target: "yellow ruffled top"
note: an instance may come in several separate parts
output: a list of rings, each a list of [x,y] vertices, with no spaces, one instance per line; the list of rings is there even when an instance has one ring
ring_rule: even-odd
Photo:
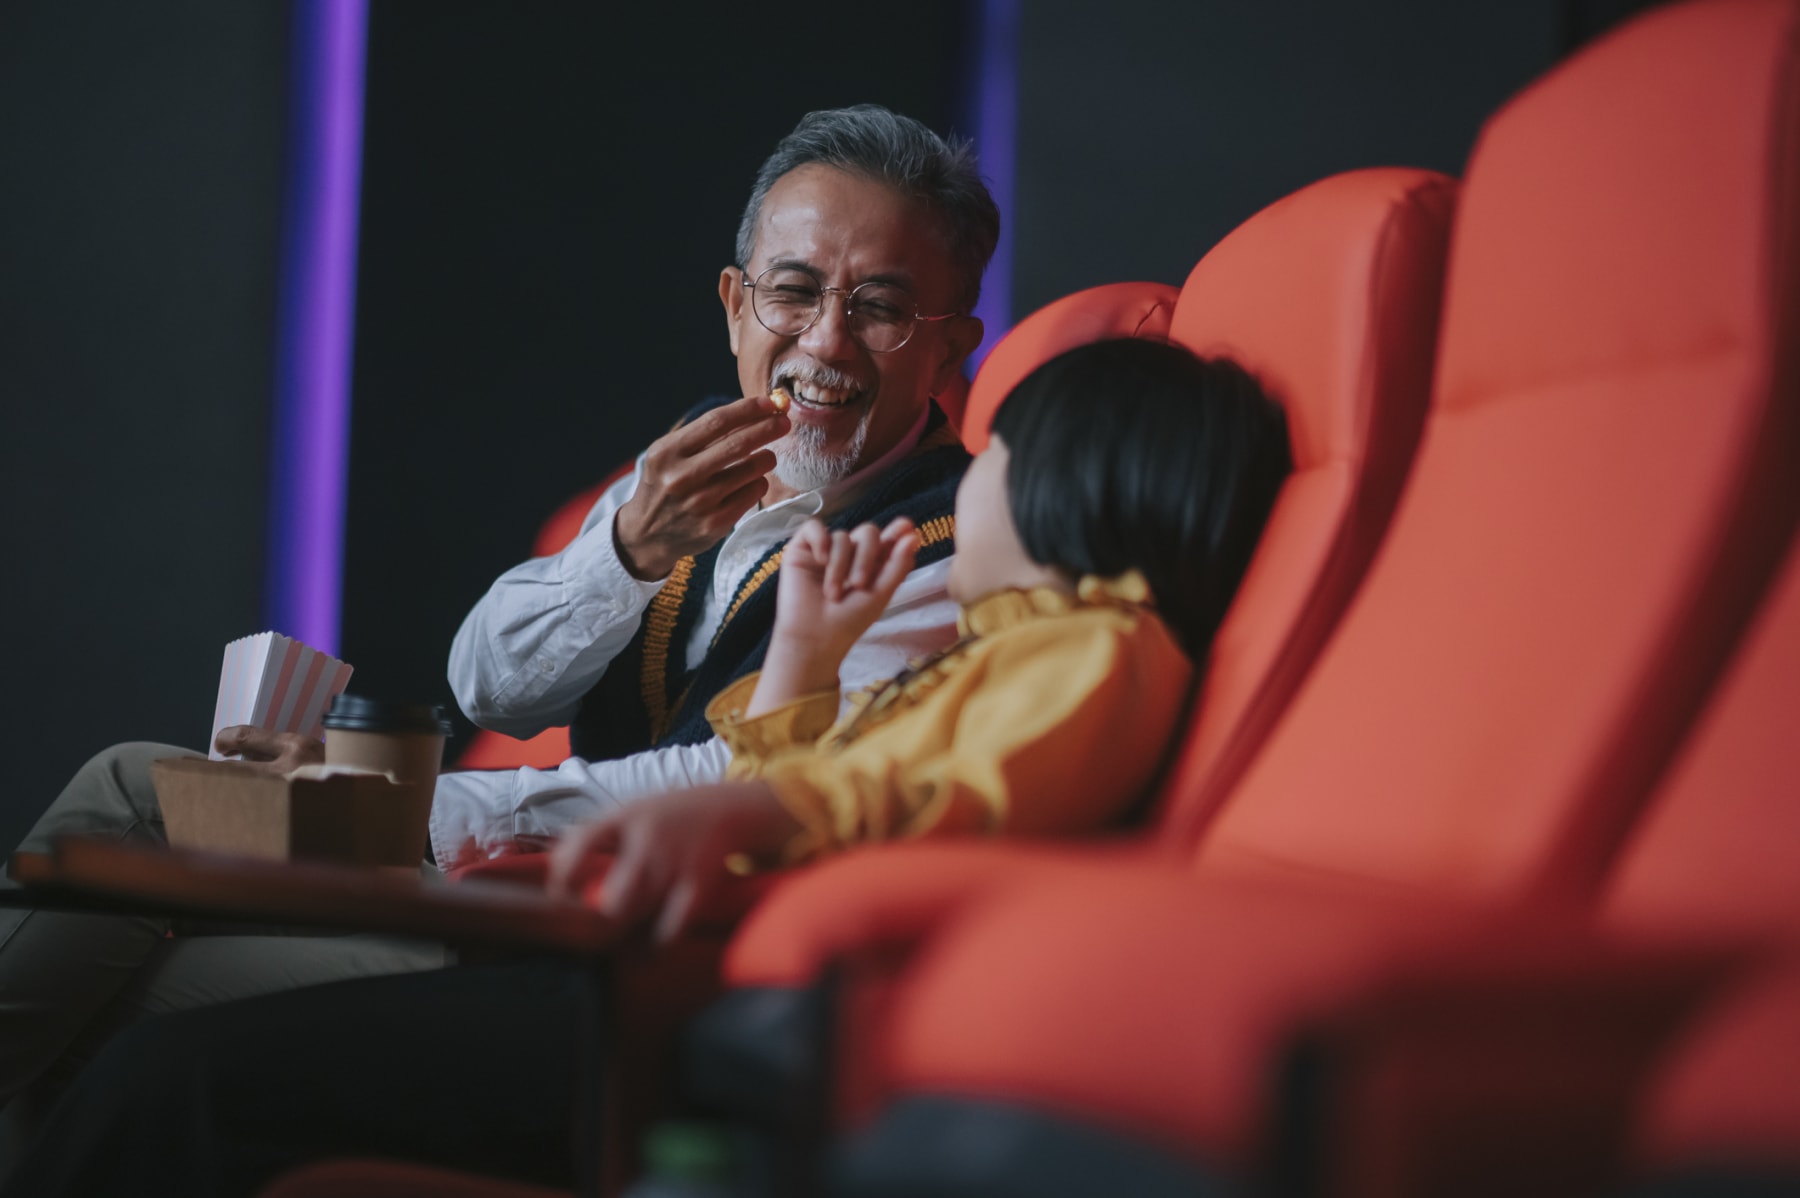
[[[960,616],[961,640],[894,679],[854,696],[841,720],[837,692],[822,690],[751,719],[743,715],[758,678],[751,674],[720,693],[707,708],[708,719],[733,752],[728,778],[764,780],[804,828],[782,856],[789,863],[864,842],[955,832],[1073,833],[1098,828],[1122,813],[1147,785],[1181,717],[1193,667],[1151,608],[1146,581],[1134,571],[1114,579],[1082,578],[1074,595],[1049,587],[992,592],[964,608]]]

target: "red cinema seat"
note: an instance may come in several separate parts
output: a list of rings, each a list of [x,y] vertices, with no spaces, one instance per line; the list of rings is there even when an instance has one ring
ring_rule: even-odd
[[[963,442],[972,454],[985,449],[992,419],[1005,397],[1033,370],[1065,350],[1113,338],[1132,337],[1166,341],[1179,291],[1166,283],[1130,282],[1103,285],[1083,290],[1050,303],[1019,322],[988,354],[969,390],[963,422],[959,425]]]
[[[1159,798],[1152,837],[1114,847],[1126,853],[1184,852],[1204,827],[1234,778],[1274,724],[1349,604],[1384,534],[1420,433],[1429,384],[1455,181],[1429,171],[1378,169],[1340,174],[1303,189],[1249,219],[1203,258],[1180,289],[1168,337],[1200,353],[1230,354],[1252,368],[1286,407],[1295,468],[1282,490],[1254,559],[1214,642],[1184,745]],[[901,952],[931,921],[970,895],[1059,859],[1069,848],[1002,842],[904,845],[860,851],[817,867],[776,889],[740,935],[727,962],[731,979],[740,986],[779,987],[806,984],[838,946],[890,943]],[[971,398],[968,439],[979,437],[1005,389],[989,386],[990,372],[1005,368],[1008,387],[1026,372],[1009,367],[1001,346],[985,365]],[[1054,305],[1018,326],[1015,338],[1060,317]]]
[[[1261,741],[1350,601],[1388,522],[1422,424],[1456,183],[1431,172],[1386,169],[1350,172],[1310,186],[1260,212],[1219,244],[1191,272],[1176,302],[1168,336],[1202,353],[1228,353],[1251,366],[1286,406],[1295,462],[1246,577],[1208,656],[1201,698],[1150,834],[1079,842],[945,841],[863,849],[784,879],[758,906],[727,951],[727,976],[736,988],[691,1028],[687,1087],[707,1103],[768,1118],[784,1108],[768,1094],[808,1092],[796,1069],[819,1057],[809,986],[841,950],[855,955],[855,986],[844,989],[843,1036],[881,1024],[887,986],[934,923],[986,890],[1012,884],[1065,860],[1117,854],[1132,859],[1185,852],[1250,747]],[[984,366],[971,397],[968,437],[975,444],[1004,393],[1025,373],[1005,352],[1071,320],[1053,305],[1024,322]],[[847,1077],[844,1102],[859,1109],[864,1087]]]
[[[924,1185],[947,1157],[922,1153],[918,1112],[936,1104],[940,1131],[985,1109],[1042,1113],[1050,1140],[1013,1135],[1011,1148],[1054,1147],[1070,1126],[1104,1129],[1202,1167],[1241,1171],[1255,1158],[1266,1063],[1294,1020],[1379,976],[1399,957],[1467,937],[1483,910],[1499,918],[1525,900],[1575,905],[1591,899],[1736,650],[1788,543],[1800,494],[1790,484],[1800,397],[1790,372],[1794,310],[1793,3],[1724,0],[1659,8],[1624,27],[1531,86],[1488,122],[1470,163],[1453,238],[1434,396],[1416,463],[1374,565],[1321,657],[1181,869],[1073,864],[987,898],[948,920],[900,981],[885,1024],[853,1048],[896,1102],[844,1150],[844,1174]]]
[[[1624,1193],[1636,1182],[1659,1194],[1791,1192],[1800,1185],[1800,870],[1794,869],[1793,846],[1800,842],[1800,742],[1792,734],[1792,714],[1800,705],[1800,549],[1798,544],[1730,670],[1627,843],[1591,918],[1532,919],[1505,960],[1484,943],[1475,949],[1488,974],[1471,987],[1466,954],[1433,953],[1406,962],[1306,1032],[1316,1097],[1307,1135],[1318,1146],[1322,1194],[1404,1197],[1488,1188],[1535,1194]]]
[[[1644,1085],[1622,1154],[1625,1174],[1646,1177],[1693,1175],[1694,1193],[1737,1175],[1771,1174],[1792,1190],[1800,1187],[1800,935],[1800,872],[1794,850],[1800,843],[1800,739],[1794,736],[1794,715],[1800,711],[1800,551],[1797,547],[1747,646],[1655,803],[1627,845],[1622,865],[1603,896],[1603,925],[1619,937],[1769,943],[1765,964],[1723,986],[1703,1014],[1665,1046]]]

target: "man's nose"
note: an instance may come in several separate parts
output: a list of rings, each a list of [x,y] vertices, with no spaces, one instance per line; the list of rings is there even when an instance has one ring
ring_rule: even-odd
[[[812,325],[801,334],[800,345],[821,360],[840,360],[855,356],[860,348],[852,333],[849,312],[849,295],[836,288],[828,288],[822,293],[820,314]]]

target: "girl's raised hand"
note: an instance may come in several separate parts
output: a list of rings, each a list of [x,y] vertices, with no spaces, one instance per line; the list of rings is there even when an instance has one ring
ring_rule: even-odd
[[[808,521],[790,541],[783,558],[777,619],[795,609],[791,614],[829,621],[834,630],[855,629],[848,637],[851,643],[877,618],[910,569],[918,547],[918,539],[911,520],[900,516],[881,529],[865,523],[848,532],[828,530],[818,519]]]
[[[790,540],[783,554],[778,586],[776,618],[761,680],[748,712],[754,716],[792,698],[837,686],[837,670],[848,651],[881,614],[912,567],[920,541],[911,521],[901,516],[882,529],[867,523],[847,532],[830,530],[817,520],[808,521]]]

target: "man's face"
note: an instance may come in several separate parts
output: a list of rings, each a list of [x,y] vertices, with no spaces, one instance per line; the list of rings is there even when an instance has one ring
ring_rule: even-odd
[[[920,313],[930,317],[953,309],[956,285],[947,248],[931,219],[914,203],[882,184],[826,166],[806,165],[778,179],[764,200],[748,272],[727,267],[719,286],[743,395],[766,395],[779,384],[795,397],[788,413],[793,431],[772,446],[779,460],[775,476],[793,490],[807,490],[844,477],[889,451],[911,429],[931,396],[942,391],[980,338],[980,321],[970,318],[918,323],[906,345],[887,353],[871,353],[851,335],[841,294],[827,292],[819,319],[800,334],[781,336],[766,329],[754,314],[748,282],[772,265],[806,270],[822,285],[849,290],[874,279],[898,284],[910,292]]]

